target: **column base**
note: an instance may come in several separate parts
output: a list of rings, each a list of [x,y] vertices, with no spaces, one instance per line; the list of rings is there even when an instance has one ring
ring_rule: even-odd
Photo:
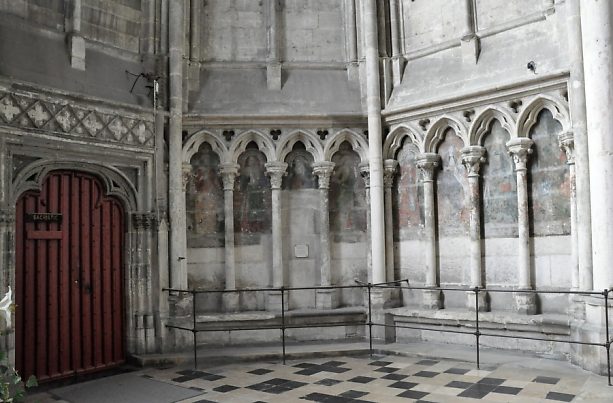
[[[400,85],[402,79],[402,75],[404,71],[404,59],[402,56],[392,57],[392,62],[393,82],[394,86],[396,86]]]
[[[279,312],[282,310],[282,304],[283,300],[281,291],[269,291],[266,296],[266,311]],[[285,292],[284,305],[283,309],[286,311],[288,310],[288,304],[289,296]]]
[[[193,313],[193,306],[194,302],[192,296],[188,293],[177,293],[179,294],[169,295],[168,299],[169,303],[169,316],[177,318],[190,317]]]
[[[237,312],[239,309],[239,292],[230,292],[222,294],[222,308],[224,312]]]
[[[443,305],[442,303],[441,294],[440,290],[423,290],[422,299],[422,305],[424,309],[432,309],[430,310],[442,309]]]
[[[358,82],[359,80],[359,64],[356,62],[351,62],[347,64],[347,70],[348,80],[352,82]]]
[[[480,291],[478,297],[478,304],[479,312],[485,312],[489,311],[489,305],[487,299],[487,293]],[[475,292],[470,292],[466,294],[467,308],[475,312],[476,305],[475,296]]]
[[[316,308],[322,310],[333,309],[338,306],[338,295],[337,290],[333,289],[322,289],[320,290],[316,290]]]
[[[515,309],[518,313],[528,315],[532,315],[536,314],[537,310],[536,299],[536,294],[523,292],[522,291],[513,293],[514,303]]]

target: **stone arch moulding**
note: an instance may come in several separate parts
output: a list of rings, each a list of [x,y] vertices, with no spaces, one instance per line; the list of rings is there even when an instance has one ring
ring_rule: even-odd
[[[220,159],[221,164],[229,161],[229,152],[223,141],[222,137],[212,132],[205,130],[201,130],[191,135],[185,142],[182,151],[182,162],[185,164],[189,164],[192,157],[196,154],[203,143],[208,143]]]
[[[53,171],[61,170],[80,171],[92,174],[99,178],[105,187],[106,195],[110,196],[114,196],[121,200],[127,213],[139,211],[140,207],[138,201],[137,191],[134,185],[124,174],[115,168],[94,163],[86,163],[74,161],[43,160],[35,161],[22,169],[13,180],[11,192],[11,205],[15,205],[18,199],[25,191],[32,190],[39,190],[47,174]]]
[[[554,119],[558,121],[562,126],[562,131],[567,131],[571,130],[570,115],[568,108],[568,104],[563,99],[547,95],[539,95],[527,103],[520,113],[517,121],[515,137],[528,137],[531,128],[537,121],[539,113],[544,109],[549,110],[552,114]]]
[[[324,150],[318,137],[309,131],[301,130],[295,130],[283,138],[278,144],[276,155],[276,160],[282,162],[283,162],[294,146],[298,142],[302,142],[305,146],[306,150],[314,157],[314,163],[324,161]]]
[[[271,162],[276,161],[275,145],[270,138],[260,131],[251,129],[243,132],[237,135],[230,148],[228,153],[230,160],[224,162],[229,163],[233,163],[237,164],[239,156],[246,150],[247,145],[251,142],[255,142],[261,152],[265,154],[267,162]]]
[[[479,114],[474,121],[469,130],[469,144],[472,146],[482,146],[486,136],[489,132],[492,124],[496,119],[508,133],[509,139],[515,135],[516,131],[516,123],[509,110],[501,106],[495,105],[497,106],[489,106],[481,112]]]
[[[465,147],[470,144],[468,138],[466,126],[461,121],[449,116],[442,116],[436,120],[428,130],[425,136],[423,150],[428,153],[429,152],[436,153],[438,146],[444,139],[445,132],[449,128],[453,129],[455,133],[463,142]]]
[[[360,163],[368,163],[368,144],[361,134],[349,129],[343,129],[330,137],[326,143],[324,150],[324,157],[325,161],[331,161],[332,157],[338,150],[341,144],[346,141],[350,144],[352,148],[360,157]]]
[[[402,123],[392,128],[392,129],[386,138],[383,148],[383,155],[385,159],[395,159],[397,153],[403,146],[405,142],[405,138],[409,140],[411,144],[415,146],[419,153],[423,153],[423,138],[420,134],[418,129],[409,124]]]

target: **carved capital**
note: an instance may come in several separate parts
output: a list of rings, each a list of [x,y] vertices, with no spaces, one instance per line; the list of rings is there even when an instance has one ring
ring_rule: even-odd
[[[392,159],[388,159],[384,161],[384,187],[388,189],[392,187],[393,183],[397,170],[399,164],[398,161]]]
[[[462,155],[462,162],[466,169],[468,177],[478,177],[481,165],[482,162],[483,164],[486,160],[484,156],[486,152],[485,148],[481,146],[471,146],[463,148],[461,151]]]
[[[567,165],[571,165],[575,164],[575,156],[574,139],[574,135],[572,131],[569,131],[558,134],[558,143],[561,149],[565,152],[567,159]]]
[[[142,213],[132,213],[132,220],[133,228],[138,231],[142,230],[147,231],[151,230],[153,228],[157,225],[157,220],[155,214],[150,212],[146,212]]]
[[[189,164],[184,163],[182,166],[182,186],[183,192],[186,192],[187,188],[191,175],[191,165]]]
[[[13,209],[0,209],[0,224],[11,224],[15,222],[15,210]]]
[[[422,182],[431,182],[434,180],[435,168],[439,167],[440,156],[435,153],[425,153],[417,156],[416,163],[417,168],[420,170],[422,177]]]
[[[281,189],[283,175],[284,177],[287,173],[288,164],[283,162],[270,162],[265,164],[266,169],[266,173],[270,178],[271,183],[271,187],[273,190],[277,189]]]
[[[334,166],[335,168],[335,163],[326,161],[321,161],[323,162],[318,162],[313,164],[313,174],[318,176],[319,189],[329,189],[329,185],[331,176],[333,172]]]
[[[512,139],[508,142],[506,144],[508,151],[512,156],[515,164],[515,171],[525,171],[527,168],[527,162],[529,154],[533,152],[532,148],[533,140],[523,137]]]
[[[360,174],[365,184],[365,188],[368,189],[370,188],[370,170],[369,163],[363,163],[359,165]]]
[[[230,191],[234,190],[235,183],[239,172],[239,164],[222,164],[220,167],[220,173],[222,177],[224,190]]]

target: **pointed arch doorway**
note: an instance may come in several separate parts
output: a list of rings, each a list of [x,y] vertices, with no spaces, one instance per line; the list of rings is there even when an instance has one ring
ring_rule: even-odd
[[[15,360],[17,369],[24,378],[34,374],[41,382],[106,369],[121,364],[125,358],[123,282],[124,208],[117,198],[106,196],[104,187],[96,177],[87,173],[72,171],[52,171],[45,179],[39,191],[27,191],[20,196],[16,204],[15,253],[15,301],[17,305],[15,328]]]

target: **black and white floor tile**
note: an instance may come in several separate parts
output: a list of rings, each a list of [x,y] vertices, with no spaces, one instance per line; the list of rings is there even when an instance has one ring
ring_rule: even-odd
[[[223,402],[228,403],[281,402],[409,402],[457,402],[468,401],[495,402],[573,402],[589,376],[548,373],[544,374],[538,370],[524,369],[517,371],[491,366],[477,370],[474,363],[447,360],[427,359],[393,356],[380,357],[346,357],[338,359],[314,359],[290,362],[285,365],[278,363],[258,363],[233,365],[198,371],[187,369],[146,370],[142,376],[202,391],[202,395],[183,401],[189,403]]]

